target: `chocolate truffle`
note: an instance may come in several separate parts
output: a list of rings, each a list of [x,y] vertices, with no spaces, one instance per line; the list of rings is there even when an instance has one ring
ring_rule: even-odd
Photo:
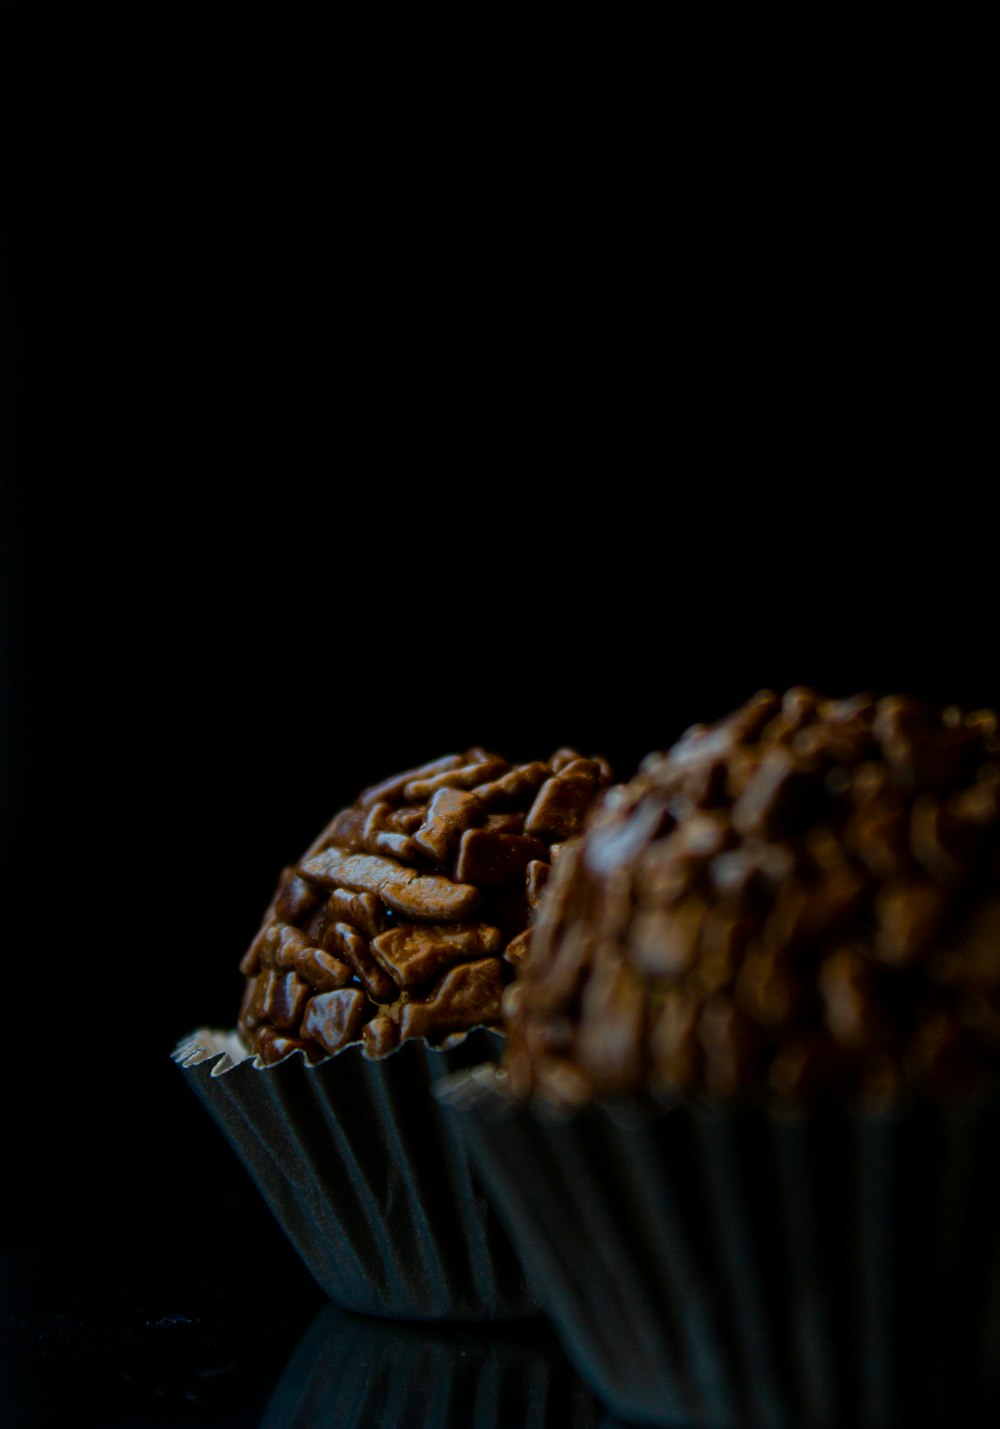
[[[278,1062],[297,1049],[316,1062],[360,1041],[371,1057],[383,1057],[409,1037],[444,1046],[473,1027],[499,1024],[503,989],[524,949],[528,920],[562,842],[581,831],[590,803],[610,779],[606,764],[562,748],[548,761],[516,765],[476,747],[405,772],[364,791],[350,808],[340,811],[296,867],[286,869],[260,931],[240,965],[247,982],[239,1023],[243,1039],[265,1064]]]
[[[884,1106],[908,1089],[965,1090],[994,1076],[1000,1063],[1000,745],[995,712],[937,708],[903,697],[829,700],[808,689],[792,689],[782,697],[766,691],[714,726],[695,726],[665,755],[650,756],[633,782],[607,794],[582,840],[566,849],[545,893],[519,980],[505,992],[508,1082],[518,1096],[534,1092],[568,1108],[618,1093],[728,1098],[751,1094],[794,1101],[828,1091]]]

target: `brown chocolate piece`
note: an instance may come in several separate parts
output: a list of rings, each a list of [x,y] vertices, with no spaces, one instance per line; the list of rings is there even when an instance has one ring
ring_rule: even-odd
[[[370,855],[349,855],[336,848],[329,848],[307,860],[301,866],[301,873],[321,888],[342,887],[355,892],[377,893],[388,908],[414,918],[439,919],[461,919],[475,911],[479,901],[478,889],[438,875],[418,873],[416,869],[405,867],[393,858]]]
[[[533,911],[536,908],[550,871],[551,865],[543,859],[536,859],[529,862],[526,869],[526,892],[529,905]],[[548,853],[552,856],[551,849]]]
[[[340,812],[330,824],[322,842],[324,848],[334,844],[342,851],[361,852],[364,847],[364,832],[367,816],[365,809],[354,807]]]
[[[629,786],[612,791],[556,864],[553,853],[527,946],[509,948],[519,979],[504,998],[509,1083],[519,1094],[537,1093],[571,1107],[611,1094],[809,1097],[836,1093],[883,1107],[907,1087],[964,1088],[983,1076],[1000,1077],[1000,772],[996,714],[936,708],[902,697],[828,700],[813,691],[795,688],[781,697],[765,691],[718,725],[693,727],[666,755],[650,756]],[[556,835],[559,782],[577,776],[587,761],[564,760],[540,788],[525,822],[525,832]]]
[[[583,812],[581,790],[586,786],[589,804],[609,781],[607,766],[564,749],[550,760],[512,767],[492,753],[476,748],[426,764],[373,786],[333,818],[296,868],[284,870],[270,911],[240,966],[248,981],[239,1019],[242,1036],[264,1061],[275,1062],[299,1049],[313,1062],[359,1042],[370,1057],[388,1056],[402,1040],[416,1035],[440,1043],[475,1026],[499,1023],[501,996],[526,951],[528,921],[550,867],[552,836],[525,831],[526,820],[547,785],[557,785],[560,802],[550,795],[551,825],[564,832]]]
[[[574,836],[582,830],[585,817],[601,782],[601,771],[596,762],[588,760],[576,760],[565,765],[558,774],[547,780],[540,790],[525,821],[525,832],[554,842]]]
[[[345,923],[331,924],[324,936],[324,946],[338,956],[352,968],[360,984],[375,1002],[391,1000],[395,994],[395,985],[372,956],[369,943],[361,933],[350,925]]]
[[[388,922],[387,910],[381,900],[369,893],[359,893],[336,887],[329,895],[328,906],[330,916],[333,921],[347,923],[371,939],[384,929]]]
[[[278,916],[291,924],[300,922],[310,915],[321,902],[321,895],[303,879],[294,875],[282,890],[275,904],[275,910]]]
[[[394,859],[409,861],[416,856],[417,851],[408,833],[393,827],[395,813],[387,803],[379,802],[368,808],[361,835],[362,846],[370,853],[383,854]]]
[[[366,1019],[368,1007],[364,993],[356,989],[345,988],[340,990],[315,995],[309,1001],[302,1022],[303,1035],[316,1041],[329,1053],[335,1053],[357,1038]]]
[[[501,953],[502,938],[499,930],[486,924],[446,925],[404,924],[381,934],[370,942],[371,954],[402,989],[408,990],[419,985],[454,963]]]
[[[405,786],[404,793],[407,798],[414,801],[422,801],[430,798],[441,789],[470,789],[491,779],[496,777],[504,771],[504,761],[494,758],[488,758],[480,762],[471,764],[428,778],[413,780]]]
[[[404,882],[412,880],[416,875],[415,870],[404,867],[392,859],[384,857],[346,854],[340,847],[332,846],[306,860],[300,867],[301,875],[318,888],[344,888],[353,892],[367,892],[379,894],[388,881],[393,879]]]
[[[444,876],[431,874],[419,875],[405,881],[396,879],[386,882],[381,891],[383,901],[394,911],[416,919],[460,921],[472,915],[479,907],[481,896],[477,888],[465,882],[455,882]]]
[[[441,863],[448,857],[465,831],[485,821],[487,815],[485,807],[473,793],[447,788],[438,791],[432,798],[428,806],[426,816],[414,836],[416,845],[436,863]]]
[[[462,835],[456,866],[456,876],[464,883],[471,883],[483,887],[497,887],[523,877],[529,864],[545,860],[546,846],[540,839],[517,834],[503,833],[488,829],[470,829]]]
[[[474,962],[460,964],[446,974],[427,999],[403,1003],[399,1016],[400,1034],[402,1038],[418,1036],[435,1042],[455,1032],[479,1026],[497,1024],[501,1019],[501,1001],[503,982],[500,959],[490,958]]]
[[[317,1061],[325,1055],[324,1050],[316,1043],[307,1038],[291,1036],[280,1031],[271,1024],[261,1026],[255,1037],[255,1048],[261,1060],[267,1064],[275,1064],[283,1060],[295,1051],[301,1051],[311,1063]]]
[[[380,1059],[390,1054],[399,1045],[399,1025],[389,1015],[380,1013],[365,1024],[362,1030],[362,1039],[366,1056],[374,1059]]]
[[[551,773],[549,766],[536,761],[513,769],[487,784],[481,784],[475,791],[477,797],[486,808],[492,811],[496,809],[508,809],[512,807],[530,805],[530,798]]]
[[[265,968],[288,970],[294,968],[299,959],[311,945],[311,940],[299,929],[287,922],[276,921],[269,928],[259,943],[260,962]]]
[[[309,946],[303,953],[297,964],[300,974],[309,985],[318,991],[325,992],[348,986],[352,981],[355,970],[349,963],[341,960],[318,946]]]
[[[525,957],[527,956],[530,944],[530,930],[526,929],[510,940],[503,954],[504,960],[516,969],[519,968]]]
[[[281,973],[268,969],[258,980],[253,1006],[254,1013],[261,1018],[267,1018],[274,1026],[284,1029],[297,1027],[310,992],[309,986],[293,972]]]

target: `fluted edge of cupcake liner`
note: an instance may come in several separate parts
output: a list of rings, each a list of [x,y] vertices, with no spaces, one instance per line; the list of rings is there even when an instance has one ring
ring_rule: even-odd
[[[315,1318],[289,1360],[267,1406],[260,1429],[282,1429],[291,1425],[337,1425],[344,1429],[368,1429],[377,1423],[398,1429],[551,1429],[597,1429],[602,1411],[574,1371],[545,1322],[484,1327],[396,1324],[353,1316],[330,1305]]]
[[[438,1094],[465,1137],[479,1172],[576,1366],[613,1413],[628,1421],[696,1429],[878,1429],[996,1424],[1000,1405],[1000,1104],[993,1098],[959,1105],[923,1104],[883,1117],[833,1107],[794,1119],[760,1108],[725,1109],[683,1104],[655,1115],[637,1104],[597,1107],[560,1121],[507,1102],[496,1069],[484,1067],[443,1082]]]
[[[481,1028],[447,1051],[413,1040],[382,1061],[369,1060],[356,1045],[314,1067],[298,1054],[266,1068],[244,1053],[235,1035],[202,1030],[183,1040],[173,1055],[187,1082],[219,1126],[318,1284],[338,1306],[368,1315],[415,1320],[485,1320],[513,1318],[537,1312],[537,1301],[513,1250],[474,1175],[461,1136],[441,1115],[431,1089],[436,1081],[457,1069],[495,1059],[501,1038]]]

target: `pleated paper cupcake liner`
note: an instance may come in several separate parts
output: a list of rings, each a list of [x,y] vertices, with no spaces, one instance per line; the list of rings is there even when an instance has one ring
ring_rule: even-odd
[[[1000,1413],[1000,1107],[992,1100],[964,1107],[924,1104],[890,1118],[829,1109],[795,1121],[758,1109],[726,1110],[683,1105],[655,1116],[636,1105],[596,1108],[559,1122],[507,1103],[492,1067],[445,1082],[441,1092],[574,1363],[614,1414],[628,1421],[703,1429],[872,1429],[996,1425]]]
[[[603,1412],[572,1368],[548,1327],[541,1320],[529,1326],[495,1326],[484,1329],[396,1324],[358,1318],[330,1305],[315,1319],[290,1359],[268,1405],[260,1429],[370,1429],[377,1424],[392,1429],[597,1429]]]
[[[276,1066],[259,1067],[231,1035],[201,1030],[179,1046],[174,1055],[189,1084],[220,1127],[318,1284],[339,1305],[364,1314],[414,1320],[493,1320],[532,1314],[538,1304],[513,1250],[474,1177],[460,1134],[442,1119],[431,1089],[442,1075],[495,1058],[502,1039],[480,1028],[451,1050],[436,1050],[413,1040],[382,1061],[368,1060],[357,1045],[313,1067],[297,1052]]]

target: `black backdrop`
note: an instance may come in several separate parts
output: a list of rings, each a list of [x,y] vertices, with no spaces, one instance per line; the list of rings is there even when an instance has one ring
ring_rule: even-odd
[[[240,994],[237,966],[281,868],[366,781],[473,742],[526,758],[567,743],[607,753],[621,776],[696,719],[716,717],[761,686],[811,682],[833,693],[904,688],[973,704],[998,701],[994,533],[984,502],[995,466],[985,372],[971,343],[974,252],[958,267],[927,239],[928,184],[963,235],[974,236],[973,195],[932,146],[861,189],[828,145],[803,162],[787,135],[752,166],[737,134],[714,147],[709,183],[639,95],[615,145],[592,143],[581,103],[578,144],[540,139],[549,118],[477,72],[451,88],[436,69],[413,74],[404,34],[379,49],[292,22],[278,5],[96,3],[7,7],[3,64],[4,568],[4,994],[5,1239],[218,1194],[237,1172],[168,1061],[174,1041],[200,1023],[231,1025]]]
[[[924,149],[879,188],[822,162],[812,185],[789,143],[755,172],[755,219],[739,237],[695,200],[695,174],[657,217],[671,150],[668,139],[553,154],[504,90],[412,84],[403,34],[379,52],[263,5],[93,3],[8,7],[4,49],[7,1109],[31,1141],[33,1175],[6,1179],[22,1216],[62,1206],[67,1175],[77,1197],[113,1197],[123,1184],[152,1187],[182,1155],[199,1119],[171,1080],[165,1054],[199,1021],[229,1023],[240,992],[235,968],[279,870],[366,780],[474,741],[526,758],[566,742],[606,752],[622,775],[694,719],[715,717],[763,684],[906,688],[973,702],[997,699],[987,378],[963,328],[963,269],[934,262],[910,223],[928,210],[929,181],[962,227],[962,181]],[[732,191],[750,205],[735,136],[715,153]]]

